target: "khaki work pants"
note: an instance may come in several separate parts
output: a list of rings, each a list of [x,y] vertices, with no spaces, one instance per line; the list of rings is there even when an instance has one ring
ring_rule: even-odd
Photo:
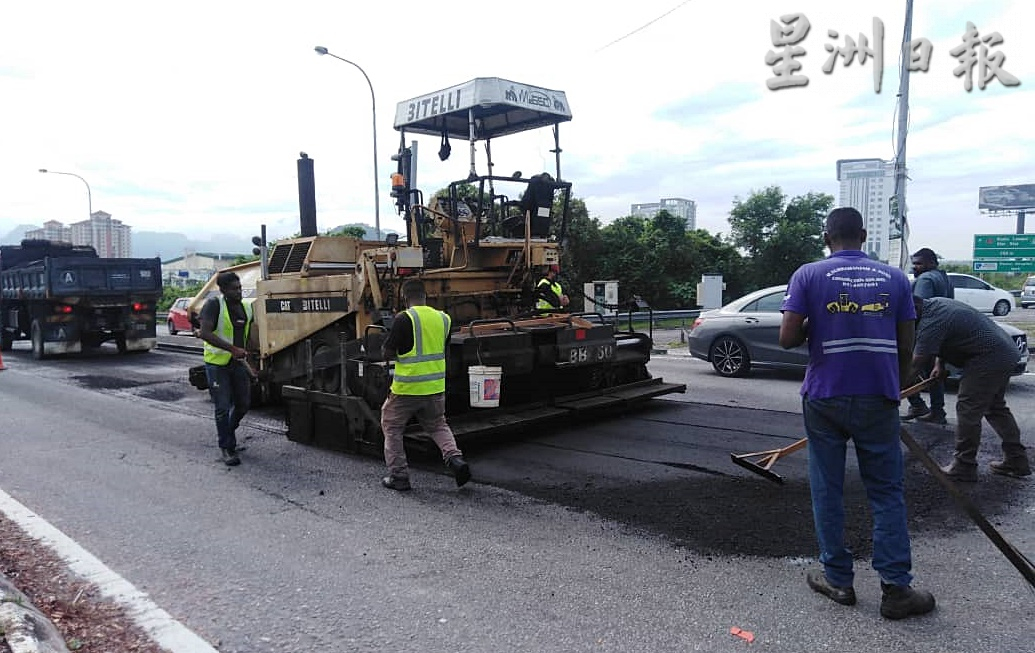
[[[424,430],[432,439],[440,450],[444,461],[462,454],[456,444],[454,436],[445,419],[445,393],[430,395],[398,395],[390,392],[382,408],[381,423],[384,439],[384,449],[385,461],[392,478],[408,478],[408,468],[403,435],[406,425],[412,417],[416,418]]]

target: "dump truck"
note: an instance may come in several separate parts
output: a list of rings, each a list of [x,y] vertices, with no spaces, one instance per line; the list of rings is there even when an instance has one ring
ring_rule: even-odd
[[[389,391],[394,364],[382,359],[381,346],[397,312],[405,308],[400,287],[409,279],[420,279],[427,290],[428,304],[450,314],[453,326],[447,350],[446,412],[459,441],[529,427],[540,422],[629,405],[661,395],[685,391],[685,386],[652,378],[647,369],[653,343],[646,334],[622,330],[596,313],[536,313],[534,288],[547,266],[558,264],[568,225],[572,185],[560,176],[559,126],[572,118],[565,93],[494,78],[479,78],[398,104],[394,126],[401,136],[391,191],[406,231],[371,240],[317,234],[314,162],[303,153],[298,161],[301,236],[277,241],[268,253],[260,238],[262,273],[256,284],[253,308],[260,341],[257,372],[270,398],[285,404],[288,439],[338,450],[380,452],[383,444],[378,412]],[[499,137],[546,127],[554,132],[555,173],[494,175],[490,142]],[[469,143],[470,173],[431,198],[415,187],[417,140],[407,146],[406,138],[416,133],[440,138],[439,159],[449,158],[452,139]],[[484,143],[487,174],[476,171],[477,143]],[[419,440],[422,434],[416,429],[408,435]]]
[[[159,258],[100,258],[93,247],[57,241],[25,239],[20,245],[0,246],[0,350],[11,350],[14,341],[30,339],[33,358],[38,360],[49,356],[77,353],[114,340],[120,353],[152,350],[156,344],[156,304],[162,293],[161,264]]]

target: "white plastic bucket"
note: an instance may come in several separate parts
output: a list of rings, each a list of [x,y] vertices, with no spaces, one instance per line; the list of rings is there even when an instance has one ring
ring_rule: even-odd
[[[501,387],[502,368],[493,366],[478,366],[468,367],[470,396],[470,407],[494,408],[499,406]]]

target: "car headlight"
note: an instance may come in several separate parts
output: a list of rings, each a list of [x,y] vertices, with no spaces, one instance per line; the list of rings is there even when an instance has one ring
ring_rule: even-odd
[[[1029,351],[1027,343],[1027,338],[1025,334],[1015,336],[1015,344],[1018,350],[1018,352],[1021,358],[1026,361],[1029,356]]]

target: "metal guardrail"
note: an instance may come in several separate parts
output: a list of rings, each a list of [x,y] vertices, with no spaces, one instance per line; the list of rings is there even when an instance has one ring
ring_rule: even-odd
[[[645,312],[633,312],[632,317],[633,321],[646,321],[652,318],[655,323],[663,320],[678,319],[696,319],[701,313],[703,309],[681,309],[677,310],[672,310]],[[629,312],[619,312],[613,319],[624,321],[629,319]]]

